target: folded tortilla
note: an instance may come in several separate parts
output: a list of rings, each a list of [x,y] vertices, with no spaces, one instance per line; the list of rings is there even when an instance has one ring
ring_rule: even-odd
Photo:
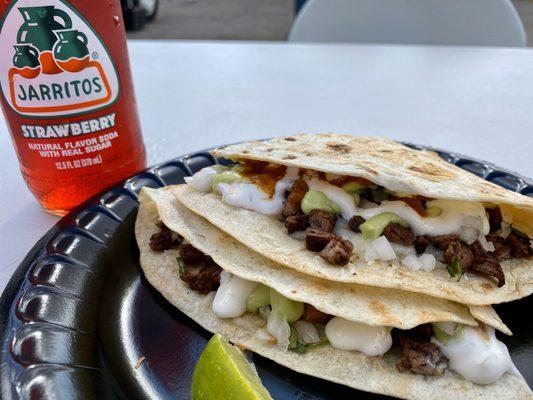
[[[363,137],[334,134],[300,135],[276,138],[266,141],[250,141],[213,150],[213,154],[217,157],[230,159],[257,160],[340,175],[361,177],[394,191],[417,194],[432,198],[497,204],[501,206],[503,212],[511,215],[523,233],[533,237],[533,198],[510,191],[498,186],[443,160],[436,152],[414,150],[392,140],[378,137]]]
[[[400,290],[394,290],[348,283],[331,282],[300,273],[294,270],[280,265],[254,252],[204,219],[193,213],[181,204],[172,194],[175,187],[157,189],[143,188],[142,202],[150,201],[156,206],[159,217],[167,227],[183,236],[195,247],[212,258],[227,271],[244,279],[262,283],[273,288],[284,296],[293,300],[310,304],[323,312],[370,325],[381,326],[389,326],[402,329],[409,329],[424,323],[443,321],[457,322],[467,325],[477,325],[476,319],[489,325],[509,335],[512,333],[490,306],[468,306],[447,300]],[[153,226],[149,226],[145,228],[153,231]],[[178,255],[170,249],[169,254]]]
[[[135,229],[136,236],[140,250],[140,263],[147,279],[168,301],[209,331],[220,333],[231,341],[293,370],[362,390],[405,398],[416,399],[438,398],[443,399],[454,399],[460,396],[469,399],[501,399],[505,398],[522,399],[530,398],[531,393],[524,379],[517,375],[506,373],[495,383],[488,385],[477,385],[465,380],[451,370],[440,376],[427,377],[410,373],[399,373],[395,366],[401,356],[392,349],[381,357],[369,357],[357,351],[341,351],[328,345],[303,354],[283,351],[257,336],[257,332],[264,326],[265,322],[259,315],[247,313],[240,317],[232,319],[221,319],[215,316],[212,310],[213,293],[202,295],[190,289],[179,277],[179,267],[173,250],[157,253],[150,250],[149,245],[150,236],[156,231],[155,223],[160,217],[165,224],[182,235],[196,247],[210,256],[226,270],[244,274],[248,266],[251,271],[249,277],[260,277],[262,268],[270,268],[264,281],[284,295],[284,286],[292,287],[291,279],[277,281],[275,270],[288,271],[266,260],[261,263],[262,258],[202,219],[189,212],[170,196],[171,189],[151,190],[146,188],[141,194],[141,203]],[[376,308],[370,299],[365,307],[364,297],[371,291],[363,289],[361,293],[353,295],[352,299],[358,307],[364,307],[360,314],[352,314],[363,321],[378,323],[390,322],[394,324],[396,320],[408,321],[405,326],[412,326],[431,320],[470,320],[467,309],[447,301],[436,299],[432,300],[426,296],[416,304],[417,297],[407,293],[399,295],[390,290],[382,293],[381,304],[391,306],[390,313],[402,312],[401,318],[392,318]],[[302,293],[293,295],[293,299],[320,305],[320,301],[312,301],[303,293],[318,280],[304,276],[298,277],[298,273],[291,271],[291,275],[301,283]],[[399,299],[411,302],[406,306],[401,304],[393,305]],[[335,290],[336,283],[330,283],[327,291]],[[325,313],[330,309],[325,303],[321,305]],[[429,308],[430,319],[425,314],[425,306]],[[331,309],[338,311],[335,303]],[[376,315],[372,316],[361,315],[367,313]],[[338,289],[340,294],[346,289]],[[487,313],[494,318],[495,313]],[[338,309],[343,310],[342,303]]]
[[[361,177],[394,191],[417,194],[437,199],[445,199],[497,204],[522,232],[533,235],[533,199],[501,188],[442,160],[434,152],[416,151],[386,139],[333,135],[299,135],[291,137],[274,139],[264,142],[249,142],[215,150],[213,155],[233,159],[252,159],[347,176]],[[472,274],[458,282],[444,269],[435,269],[429,272],[421,270],[414,271],[400,265],[398,260],[369,264],[363,260],[352,259],[344,268],[330,264],[316,254],[307,250],[304,243],[289,236],[283,223],[270,216],[225,204],[217,194],[199,192],[190,187],[176,187],[172,192],[186,207],[203,217],[253,250],[278,263],[303,273],[327,280],[407,290],[471,305],[488,305],[519,299],[533,293],[533,262],[531,258],[508,259],[500,261],[507,283],[499,289],[493,281],[481,276]]]

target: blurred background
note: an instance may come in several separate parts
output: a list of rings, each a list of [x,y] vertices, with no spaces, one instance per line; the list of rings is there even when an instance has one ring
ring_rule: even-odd
[[[306,0],[122,0],[124,15],[129,39],[173,39],[254,40],[259,41],[263,40],[286,41],[293,21]],[[528,39],[528,46],[533,46],[533,0],[512,0],[514,5],[523,23]],[[479,1],[479,13],[483,13],[483,1]]]

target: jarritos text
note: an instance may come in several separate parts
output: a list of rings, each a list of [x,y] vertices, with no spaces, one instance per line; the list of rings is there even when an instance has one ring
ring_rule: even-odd
[[[0,45],[0,51],[4,54],[8,54],[3,47],[9,46],[13,55],[12,64],[6,67],[0,67],[2,90],[9,105],[19,114],[31,116],[62,116],[78,114],[104,107],[114,102],[118,95],[118,79],[111,59],[100,39],[85,20],[66,3],[56,0],[51,0],[50,4],[38,6],[23,6],[24,1],[20,1],[7,13],[2,25],[2,34],[4,39]],[[12,45],[7,44],[6,36],[11,36]]]

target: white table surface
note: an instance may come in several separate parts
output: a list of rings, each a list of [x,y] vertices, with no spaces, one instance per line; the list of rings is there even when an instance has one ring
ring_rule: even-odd
[[[330,45],[270,43],[131,41],[129,47],[137,100],[150,165],[188,152],[235,141],[306,132],[332,132],[387,136],[395,139],[434,146],[491,161],[500,166],[531,177],[533,142],[533,50],[527,49]],[[0,116],[0,268],[0,292],[4,287],[13,271],[33,245],[59,218],[43,212],[26,187],[18,170],[18,164],[5,123]]]

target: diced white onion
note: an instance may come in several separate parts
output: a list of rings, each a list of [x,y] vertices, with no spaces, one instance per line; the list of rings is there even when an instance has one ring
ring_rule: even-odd
[[[298,341],[304,344],[316,343],[320,341],[320,337],[316,328],[313,324],[305,321],[298,321],[294,324],[297,331]]]
[[[402,258],[407,256],[411,254],[416,254],[416,250],[415,250],[414,246],[408,246],[396,243],[395,243],[390,242],[391,246],[395,252],[398,258]]]
[[[421,269],[428,272],[432,271],[436,265],[436,261],[435,257],[431,254],[424,254],[418,257],[414,254],[411,254],[402,259],[402,264],[415,271]]]
[[[432,271],[435,267],[436,265],[436,261],[435,257],[431,254],[422,254],[419,258],[419,259],[421,263],[421,267],[424,271],[428,272]]]
[[[290,327],[286,319],[275,313],[270,312],[267,319],[267,325],[266,330],[276,339],[277,343],[277,347],[284,351],[287,351],[290,339]]]
[[[501,229],[498,232],[498,236],[499,236],[505,239],[508,237],[511,232],[511,226],[509,222],[503,221],[501,225]]]
[[[211,185],[214,175],[216,175],[219,169],[215,166],[211,166],[202,169],[190,177],[184,177],[185,182],[196,190],[203,192],[211,192]]]
[[[377,259],[384,261],[395,259],[396,255],[388,240],[387,240],[385,236],[380,236],[380,237],[371,242],[369,246],[375,254]]]
[[[493,243],[486,240],[485,236],[484,235],[480,235],[478,238],[479,241],[484,250],[490,252],[495,251],[495,247]]]
[[[414,271],[418,270],[422,268],[422,264],[421,262],[415,254],[412,254],[407,256],[401,260],[402,264]]]

